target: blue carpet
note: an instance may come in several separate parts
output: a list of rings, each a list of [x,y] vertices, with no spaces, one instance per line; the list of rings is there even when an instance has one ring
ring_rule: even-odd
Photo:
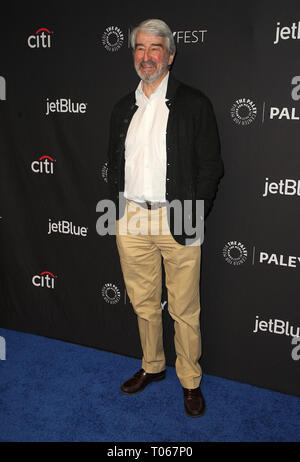
[[[182,391],[173,367],[167,367],[167,376],[164,381],[151,385],[142,393],[132,396],[123,395],[119,389],[121,383],[140,368],[140,360],[60,341],[0,328],[0,335],[6,339],[6,360],[0,360],[0,441],[25,442],[173,442],[300,442],[300,398],[204,374],[201,387],[207,403],[207,412],[202,418],[192,419],[184,415]]]

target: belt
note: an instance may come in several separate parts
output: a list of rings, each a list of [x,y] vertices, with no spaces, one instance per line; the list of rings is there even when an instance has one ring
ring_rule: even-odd
[[[152,201],[139,202],[131,200],[133,202],[144,208],[145,208],[149,210],[154,210],[165,206],[166,204],[166,202],[150,202]]]

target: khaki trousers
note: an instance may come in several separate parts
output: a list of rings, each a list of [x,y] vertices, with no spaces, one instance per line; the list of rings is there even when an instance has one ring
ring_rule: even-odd
[[[162,311],[161,303],[162,287],[162,270],[161,263],[163,257],[168,295],[168,310],[174,321],[175,336],[174,340],[176,353],[176,373],[183,388],[195,388],[199,386],[202,375],[199,359],[201,354],[200,315],[200,302],[199,289],[201,249],[200,245],[192,246],[184,246],[176,242],[170,232],[167,217],[167,210],[165,206],[155,210],[149,210],[139,206],[135,202],[127,200],[124,216],[116,223],[116,238],[122,270],[127,292],[137,316],[141,343],[143,353],[142,368],[149,373],[157,373],[165,369],[165,358],[163,344]]]

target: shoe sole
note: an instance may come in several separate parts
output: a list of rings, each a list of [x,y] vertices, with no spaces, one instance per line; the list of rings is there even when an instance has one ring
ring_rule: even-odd
[[[150,380],[152,381],[147,384],[147,385],[135,392],[126,392],[121,389],[123,388],[120,388],[120,389],[123,394],[130,395],[135,395],[139,393],[140,393],[145,390],[145,388],[153,382],[157,382],[161,381],[165,379],[166,375],[164,375],[164,376]]]

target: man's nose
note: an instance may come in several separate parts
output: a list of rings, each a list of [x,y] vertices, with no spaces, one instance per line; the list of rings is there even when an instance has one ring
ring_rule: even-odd
[[[145,49],[144,52],[143,60],[146,61],[148,61],[150,55],[150,51],[147,49]]]

